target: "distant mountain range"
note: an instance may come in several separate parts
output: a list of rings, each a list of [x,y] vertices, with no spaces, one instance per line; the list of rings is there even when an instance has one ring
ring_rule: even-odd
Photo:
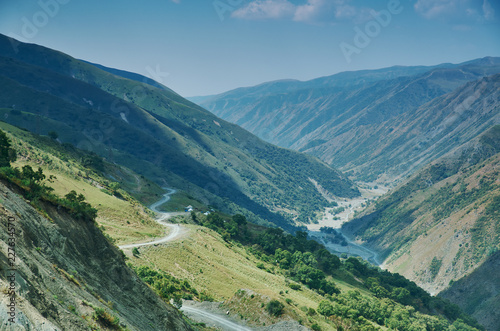
[[[267,141],[313,155],[342,170],[357,181],[389,183],[395,188],[343,226],[342,233],[378,252],[385,268],[403,275],[431,293],[436,294],[446,289],[442,294],[474,316],[490,330],[496,330],[500,322],[496,309],[499,293],[495,275],[499,272],[498,255],[500,248],[500,186],[498,169],[500,157],[500,58],[489,57],[458,64],[446,64],[430,67],[394,67],[378,70],[347,72],[306,82],[292,81],[278,81],[230,91],[219,95],[192,99],[222,118],[242,126]]]
[[[189,201],[212,206],[228,214],[242,213],[255,223],[278,226],[291,231],[314,219],[329,203],[322,193],[342,198],[351,198],[361,195],[356,185],[345,175],[335,169],[339,168],[354,180],[400,184],[343,227],[345,233],[379,252],[389,270],[400,273],[432,293],[437,293],[452,285],[444,294],[486,325],[494,325],[499,320],[487,312],[498,299],[495,290],[481,296],[481,304],[473,307],[463,299],[479,300],[471,291],[470,279],[481,279],[496,269],[500,238],[499,206],[500,192],[498,167],[500,159],[500,58],[489,57],[458,64],[445,64],[429,67],[399,67],[342,73],[309,81],[283,80],[235,90],[214,96],[193,98],[191,103],[167,87],[145,76],[86,62],[41,46],[20,43],[0,34],[0,119],[40,135],[56,134],[58,140],[98,154],[111,163],[123,165],[161,185],[182,190]],[[471,272],[469,278],[453,283]]]
[[[488,57],[459,64],[445,64],[429,67],[394,67],[377,70],[346,72],[305,82],[293,81],[281,81],[266,83],[253,87],[236,89],[219,95],[203,98],[192,98],[202,106],[224,119],[242,126],[265,140],[281,146],[309,153],[346,172],[354,178],[365,181],[392,179],[410,174],[433,159],[456,147],[495,123],[499,123],[498,112],[491,112],[464,122],[464,116],[475,116],[468,110],[481,94],[489,91],[473,91],[467,100],[459,98],[467,94],[464,90],[477,88],[481,86],[477,81],[483,78],[500,72],[500,58]],[[446,117],[437,117],[436,112],[446,106]]]
[[[261,140],[240,127],[220,119],[204,109],[186,100],[166,87],[142,76],[83,62],[61,53],[41,46],[19,43],[0,34],[0,115],[4,121],[43,135],[56,130],[61,141],[95,152],[110,161],[124,165],[164,186],[175,187],[189,193],[192,198],[230,213],[243,213],[256,222],[268,224],[272,223],[292,230],[296,220],[306,221],[329,202],[318,192],[313,180],[336,196],[351,197],[360,193],[349,180],[337,171],[314,157],[274,146]]]

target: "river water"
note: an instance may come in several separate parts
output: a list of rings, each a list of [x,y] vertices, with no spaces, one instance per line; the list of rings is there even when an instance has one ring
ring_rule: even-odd
[[[387,192],[388,188],[383,187],[375,189],[361,189],[362,196],[354,199],[338,199],[332,200],[337,202],[338,207],[332,208],[326,208],[323,218],[319,220],[318,224],[307,224],[309,237],[316,240],[321,243],[331,252],[338,255],[345,254],[349,256],[358,256],[375,265],[380,266],[383,261],[378,261],[378,253],[360,244],[355,242],[350,238],[343,234],[341,229],[343,224],[350,221],[356,211],[361,211],[368,200],[376,199]],[[332,242],[332,236],[325,233],[320,232],[320,227],[327,227],[335,229],[336,232],[341,234],[345,240],[344,245]],[[344,207],[344,211],[335,215],[331,212],[340,207]]]

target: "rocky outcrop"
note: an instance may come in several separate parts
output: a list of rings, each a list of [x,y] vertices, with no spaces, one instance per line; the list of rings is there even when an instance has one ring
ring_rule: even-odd
[[[102,308],[108,315],[104,316],[114,321],[117,326],[113,329],[146,330],[189,330],[179,311],[164,302],[127,267],[122,253],[108,241],[94,223],[75,220],[61,208],[50,205],[44,205],[44,216],[6,186],[0,183],[0,266],[1,271],[0,284],[1,289],[0,330],[88,330],[90,326],[105,327],[106,322],[94,320],[95,308]],[[9,322],[11,308],[8,305],[13,286],[17,295],[15,301],[15,325]],[[11,260],[13,250],[16,255],[15,261]],[[16,280],[12,283],[10,277],[14,274]]]

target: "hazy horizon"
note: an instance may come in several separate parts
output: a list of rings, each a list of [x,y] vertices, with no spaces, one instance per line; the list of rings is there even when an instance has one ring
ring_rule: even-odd
[[[36,2],[5,0],[0,5],[0,32],[21,41],[33,43],[59,50],[77,58],[114,68],[138,73],[156,80],[186,97],[216,94],[240,87],[251,86],[270,81],[287,79],[308,80],[345,71],[376,69],[394,66],[433,65],[444,63],[459,63],[488,56],[500,57],[500,3],[486,0],[417,0],[408,2],[393,0],[384,1],[374,4],[366,0],[217,0],[213,1],[151,0],[148,5],[111,0],[103,3],[93,0],[84,3],[68,0],[41,0]]]

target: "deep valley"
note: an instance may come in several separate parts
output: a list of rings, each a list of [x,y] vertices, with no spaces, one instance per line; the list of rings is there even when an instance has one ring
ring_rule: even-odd
[[[20,42],[0,34],[0,208],[1,330],[376,330],[497,331],[500,325],[499,302],[500,194],[500,58],[488,57],[460,63],[345,72],[308,81],[283,80],[188,100],[162,84],[144,76],[80,60],[49,48]],[[9,320],[10,301],[16,302],[15,319]]]

